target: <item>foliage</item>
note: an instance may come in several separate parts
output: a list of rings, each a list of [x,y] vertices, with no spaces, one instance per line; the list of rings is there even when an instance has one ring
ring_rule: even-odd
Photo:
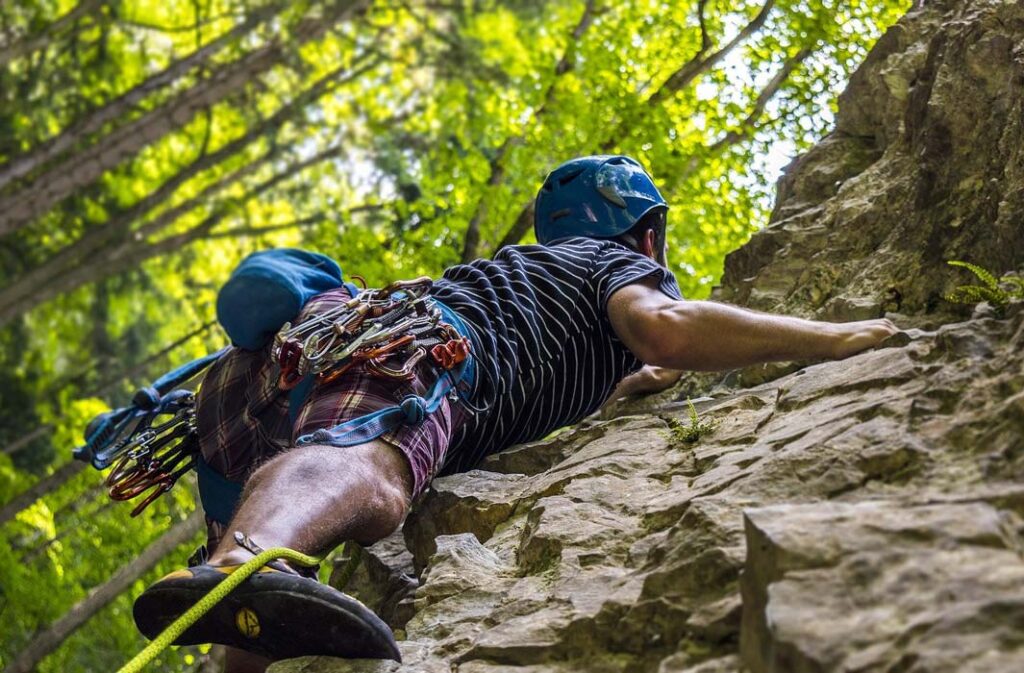
[[[989,303],[996,311],[1001,313],[1012,300],[1024,300],[1024,278],[1014,275],[1006,274],[998,278],[991,272],[979,266],[963,261],[954,260],[947,262],[950,266],[964,268],[971,272],[983,284],[979,285],[961,285],[945,295],[945,299],[951,303],[974,304],[984,301]]]
[[[718,420],[701,419],[692,401],[687,396],[688,416],[689,422],[685,423],[673,418],[668,419],[671,431],[676,440],[687,443],[695,443],[702,437],[712,433],[720,425]]]
[[[705,297],[721,272],[723,258],[766,221],[772,174],[782,156],[804,149],[829,128],[837,92],[879,34],[909,6],[911,0],[700,0],[618,3],[601,0],[457,0],[447,3],[395,0],[204,0],[26,0],[0,4],[0,501],[6,502],[64,467],[82,420],[102,405],[122,403],[134,389],[179,362],[207,353],[224,343],[213,323],[216,289],[244,254],[273,245],[300,245],[332,255],[374,285],[398,277],[440,274],[446,266],[530,239],[530,201],[546,172],[571,155],[628,152],[646,163],[670,203],[669,263],[688,297]],[[29,640],[195,507],[190,489],[179,487],[136,520],[108,503],[91,470],[60,481],[0,530],[0,658],[5,666]],[[188,553],[182,548],[72,636],[38,666],[41,671],[113,670],[144,643],[130,623],[130,597]],[[161,657],[164,670],[196,668],[199,652],[185,649]]]

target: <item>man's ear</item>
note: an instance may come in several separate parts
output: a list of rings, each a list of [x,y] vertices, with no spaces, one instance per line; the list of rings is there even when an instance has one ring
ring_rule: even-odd
[[[646,256],[657,261],[658,255],[655,249],[655,233],[653,229],[647,229],[641,242],[641,252]]]

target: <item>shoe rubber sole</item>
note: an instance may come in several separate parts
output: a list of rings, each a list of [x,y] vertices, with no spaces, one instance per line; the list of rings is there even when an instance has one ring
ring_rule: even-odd
[[[174,645],[215,643],[238,648],[277,660],[308,655],[401,660],[391,629],[375,614],[354,598],[313,580],[286,573],[273,571],[257,573],[238,586],[178,638]],[[133,614],[138,628],[148,639],[153,639],[178,617],[195,604],[228,575],[211,568],[200,567],[172,574],[148,588],[134,603]]]

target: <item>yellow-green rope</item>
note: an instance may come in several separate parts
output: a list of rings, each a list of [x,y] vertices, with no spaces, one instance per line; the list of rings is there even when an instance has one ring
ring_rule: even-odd
[[[137,673],[190,627],[241,583],[269,562],[276,559],[285,559],[303,566],[315,566],[322,560],[285,547],[274,547],[263,551],[236,569],[206,595],[174,621],[131,660],[120,669],[117,673]]]

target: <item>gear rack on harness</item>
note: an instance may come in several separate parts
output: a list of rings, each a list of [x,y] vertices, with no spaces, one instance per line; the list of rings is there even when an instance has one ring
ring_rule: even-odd
[[[410,281],[398,281],[380,290],[365,290],[341,306],[312,317],[296,326],[286,323],[275,337],[272,352],[281,369],[278,386],[283,390],[293,389],[306,375],[315,374],[321,383],[329,383],[354,365],[363,362],[370,373],[382,378],[408,380],[412,378],[414,367],[429,353],[442,370],[450,370],[469,355],[469,341],[442,319],[442,312],[427,295],[433,281],[424,277]],[[388,366],[387,362],[393,359],[401,360],[401,367]]]
[[[402,423],[416,423],[435,410],[445,396],[462,399],[457,383],[471,377],[470,342],[458,316],[428,295],[433,281],[426,277],[408,281],[398,281],[378,290],[364,289],[340,306],[310,317],[295,325],[286,322],[275,334],[269,353],[279,368],[278,388],[289,392],[311,376],[317,384],[326,384],[361,364],[371,376],[406,381],[413,378],[415,367],[424,361],[432,363],[439,376],[426,399],[411,394],[394,406],[297,439],[298,443],[327,442],[340,447],[369,441]],[[92,420],[86,430],[86,445],[75,449],[75,457],[92,463],[97,470],[113,466],[105,482],[111,499],[125,501],[145,496],[130,513],[135,517],[193,468],[200,469],[200,490],[207,511],[231,512],[230,503],[208,503],[208,468],[201,462],[196,425],[194,393],[176,388],[199,374],[227,352],[227,348],[173,370],[134,395],[132,405],[101,414]],[[238,498],[232,483],[227,497],[217,493],[217,499]],[[289,404],[301,404],[302,400],[289,399]]]

